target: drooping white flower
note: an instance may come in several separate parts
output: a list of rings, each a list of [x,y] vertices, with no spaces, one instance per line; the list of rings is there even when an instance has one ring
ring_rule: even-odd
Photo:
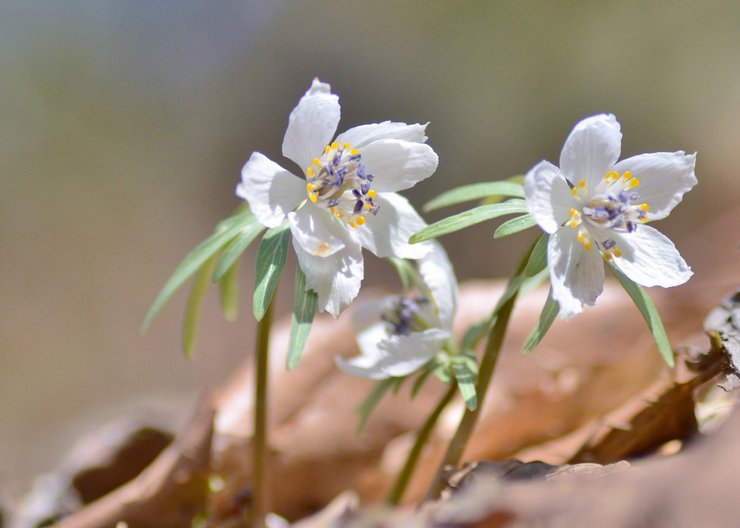
[[[560,168],[544,160],[535,166],[524,177],[525,194],[529,210],[544,231],[550,234],[547,250],[553,296],[559,303],[561,316],[566,318],[582,312],[583,304],[593,305],[603,289],[604,267],[602,260],[609,261],[634,282],[647,287],[653,286],[670,287],[685,283],[693,273],[671,241],[646,223],[665,218],[697,182],[694,172],[696,155],[687,155],[683,152],[642,154],[617,162],[621,148],[620,126],[613,115],[597,115],[580,121],[567,138],[560,156]]]
[[[409,245],[408,238],[426,225],[407,200],[396,193],[428,177],[437,169],[438,157],[426,143],[425,125],[385,122],[354,127],[332,139],[340,118],[338,95],[331,93],[330,86],[315,79],[290,116],[282,147],[283,155],[295,162],[302,169],[305,179],[297,177],[260,153],[253,153],[242,170],[242,181],[237,187],[237,195],[247,200],[257,219],[267,227],[277,227],[287,218],[299,264],[306,277],[306,287],[317,292],[319,309],[338,316],[358,294],[364,273],[362,247],[381,257],[419,258],[429,253],[430,245]]]
[[[374,379],[405,376],[419,369],[444,348],[451,335],[451,330],[457,302],[457,284],[452,267],[445,252],[438,243],[433,242],[433,249],[428,255],[416,261],[423,285],[414,297],[394,296],[358,307],[352,320],[361,354],[348,360],[337,357],[336,362],[343,371],[356,376]]]

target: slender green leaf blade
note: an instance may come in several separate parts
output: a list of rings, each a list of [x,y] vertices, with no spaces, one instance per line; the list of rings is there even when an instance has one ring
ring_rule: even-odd
[[[642,287],[631,280],[613,265],[609,264],[610,268],[622,286],[632,299],[646,322],[652,334],[660,355],[669,367],[673,368],[675,363],[672,348],[660,316],[654,304]]]
[[[203,265],[200,269],[192,285],[189,297],[186,305],[182,331],[182,348],[184,356],[189,359],[192,357],[200,309],[208,283],[208,278],[211,272],[217,255],[213,254]]]
[[[240,224],[244,219],[241,214],[230,218],[220,224],[221,228],[217,228],[216,232],[191,251],[182,261],[160,291],[146,314],[141,331],[145,331],[162,308],[182,285],[211,257],[216,253],[236,235],[240,228]]]
[[[433,370],[429,368],[425,370],[418,376],[413,385],[410,394],[410,398],[414,399],[425,383],[429,377]]]
[[[465,228],[491,219],[510,214],[525,213],[528,211],[525,201],[517,199],[495,204],[479,206],[446,218],[428,226],[411,236],[409,242],[413,244],[454,232],[458,231]]]
[[[423,207],[424,211],[429,212],[444,207],[470,201],[484,199],[496,196],[524,198],[524,191],[522,185],[511,181],[497,181],[493,182],[485,182],[462,186],[443,193],[431,200]]]
[[[380,381],[377,383],[368,396],[358,408],[359,414],[359,420],[355,433],[359,434],[363,428],[372,412],[381,400],[387,391],[395,385],[395,378],[389,378]]]
[[[279,279],[286,262],[290,232],[286,221],[280,226],[268,230],[261,241],[256,258],[256,268],[255,289],[253,299],[253,310],[256,320],[260,321],[264,315],[271,301]]]
[[[216,264],[215,270],[213,274],[212,282],[219,282],[228,272],[248,247],[265,228],[258,222],[256,218],[252,215],[247,224],[243,225],[239,233],[229,244],[224,250]]]
[[[305,276],[299,266],[296,266],[295,281],[294,306],[291,318],[291,330],[287,356],[287,366],[288,370],[292,370],[297,365],[306,343],[312,324],[316,309],[318,297],[316,292],[311,290],[305,291]]]
[[[538,224],[531,214],[525,214],[508,220],[500,225],[495,231],[493,237],[494,239],[498,239],[526,230]]]
[[[544,305],[538,321],[536,325],[526,339],[521,352],[524,355],[529,354],[540,342],[544,337],[554,321],[559,311],[559,303],[553,299],[552,292],[550,292]]]
[[[238,311],[238,295],[239,291],[238,280],[238,267],[235,262],[230,269],[224,274],[219,283],[220,304],[225,318],[232,323],[236,319]]]
[[[459,391],[465,403],[468,410],[472,411],[476,409],[477,405],[476,382],[477,374],[477,367],[473,357],[467,355],[463,355],[453,358],[452,365]]]
[[[547,265],[547,248],[549,236],[543,232],[538,239],[531,253],[528,261],[524,270],[524,275],[528,277],[532,277],[544,270]]]

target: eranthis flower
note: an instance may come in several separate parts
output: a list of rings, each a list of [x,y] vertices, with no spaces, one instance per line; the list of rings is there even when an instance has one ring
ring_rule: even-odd
[[[438,157],[426,143],[425,125],[388,122],[353,127],[332,140],[340,118],[340,107],[337,95],[331,93],[330,86],[315,79],[290,116],[282,147],[283,155],[296,163],[302,170],[305,179],[298,177],[260,153],[253,153],[242,170],[242,181],[237,187],[237,194],[249,202],[250,208],[261,223],[269,228],[278,226],[287,218],[299,264],[306,277],[306,287],[318,293],[318,308],[337,317],[357,295],[364,273],[362,247],[381,257],[419,258],[429,253],[430,245],[408,245],[408,237],[426,225],[407,200],[396,193],[428,177],[437,169]]]
[[[593,305],[603,289],[604,267],[602,260],[609,261],[635,283],[648,287],[655,286],[670,287],[682,284],[691,277],[692,272],[671,241],[646,223],[665,218],[697,182],[695,175],[695,155],[686,155],[683,151],[641,154],[618,162],[621,146],[620,126],[613,115],[597,115],[580,121],[567,138],[561,153],[559,168],[546,161],[540,162],[526,174],[524,185],[528,208],[542,229],[550,235],[547,250],[553,297],[559,303],[561,316],[567,318],[581,312],[584,304]]]
[[[377,302],[371,302],[357,308],[352,320],[361,354],[351,359],[336,358],[337,366],[351,375],[373,379],[382,379],[409,375],[423,366],[444,349],[452,334],[451,330],[457,302],[457,284],[452,267],[443,249],[436,241],[432,251],[416,262],[423,285],[413,297],[392,296]]]

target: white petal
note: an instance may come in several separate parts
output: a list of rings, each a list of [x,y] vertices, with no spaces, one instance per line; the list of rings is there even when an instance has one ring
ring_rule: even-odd
[[[633,233],[620,234],[613,237],[622,253],[621,257],[614,258],[614,264],[633,281],[645,287],[657,286],[666,287],[676,286],[685,283],[693,274],[691,269],[680,255],[671,240],[650,226],[639,225]]]
[[[426,144],[399,140],[386,139],[375,141],[362,148],[360,152],[367,173],[374,176],[373,188],[380,192],[395,192],[409,188],[433,174],[438,164],[438,157],[432,148]]]
[[[329,256],[325,257],[314,256],[304,250],[293,236],[293,246],[297,256],[300,267],[306,277],[306,289],[314,290],[318,295],[318,307],[320,311],[326,311],[336,317],[347,307],[358,294],[364,273],[364,266],[361,247],[349,239],[345,247]]]
[[[413,373],[431,359],[440,351],[445,341],[449,336],[448,332],[436,329],[426,330],[426,331],[405,336],[392,336],[386,340],[380,342],[373,353],[377,352],[377,356],[363,354],[350,360],[336,359],[338,366],[344,371],[357,376],[375,379],[404,376]]]
[[[304,95],[289,116],[289,121],[282,145],[282,154],[296,163],[305,171],[315,157],[320,157],[326,145],[330,143],[340,119],[340,106],[338,100],[338,96],[332,93],[329,85],[314,78],[312,85]]]
[[[341,144],[348,142],[352,148],[361,148],[374,141],[385,139],[395,139],[423,143],[428,139],[425,134],[426,124],[410,124],[386,121],[385,122],[374,124],[368,124],[354,127],[337,136],[336,141]]]
[[[639,202],[647,203],[650,207],[648,214],[648,220],[658,220],[666,217],[675,206],[682,200],[683,195],[698,183],[694,172],[696,160],[696,155],[687,155],[682,151],[671,153],[651,153],[635,156],[618,162],[613,169],[619,172],[631,171],[641,184],[633,190],[639,195]]]
[[[451,328],[456,308],[458,292],[457,281],[451,264],[441,244],[433,240],[432,251],[426,256],[418,261],[419,271],[425,283],[429,288],[437,308],[440,321],[445,328]]]
[[[288,218],[291,231],[295,241],[305,250],[312,255],[322,257],[330,256],[346,246],[345,240],[350,237],[346,229],[331,217],[325,209],[317,207],[310,203],[307,203],[297,211],[289,213]]]
[[[576,125],[566,140],[561,153],[559,165],[563,175],[572,183],[577,183],[579,179],[584,179],[589,189],[593,188],[603,179],[604,173],[612,167],[619,157],[621,149],[621,138],[620,125],[612,114],[601,114],[584,119]]]
[[[560,315],[564,318],[569,318],[581,312],[583,304],[594,305],[596,298],[603,292],[604,274],[604,266],[600,253],[595,247],[587,251],[576,239],[577,231],[569,227],[563,227],[551,235],[548,244],[548,264],[550,271],[553,297],[560,304]]]
[[[577,206],[577,202],[570,192],[570,188],[558,168],[547,161],[542,161],[533,167],[526,175],[524,181],[525,195],[528,209],[542,229],[548,233],[554,233],[568,218],[569,209]]]
[[[240,197],[248,201],[251,209],[261,224],[267,227],[276,227],[284,220],[287,213],[293,210],[300,201],[306,199],[305,182],[266,157],[260,153],[254,152],[244,166],[241,173],[242,181],[237,185],[236,194]]]
[[[377,195],[375,202],[380,206],[376,214],[367,214],[366,223],[353,230],[353,234],[359,239],[362,246],[381,258],[393,256],[412,259],[420,258],[428,254],[431,249],[431,244],[409,244],[408,240],[412,234],[425,227],[426,223],[421,218],[406,198],[394,193],[383,193]]]

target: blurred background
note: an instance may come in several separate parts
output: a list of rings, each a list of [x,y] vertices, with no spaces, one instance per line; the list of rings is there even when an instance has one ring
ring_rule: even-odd
[[[405,194],[418,206],[451,186],[519,175],[541,159],[557,161],[563,141],[575,122],[591,113],[614,112],[623,126],[623,156],[652,151],[697,150],[699,185],[669,219],[658,225],[679,247],[697,226],[735,207],[740,196],[738,132],[740,125],[740,8],[735,1],[563,2],[289,1],[142,2],[111,0],[54,2],[18,0],[0,6],[0,415],[0,487],[21,493],[35,474],[52,469],[79,434],[132,409],[155,406],[184,411],[204,388],[217,386],[249,354],[254,326],[247,310],[235,324],[221,319],[214,289],[205,302],[196,358],[189,362],[181,357],[179,335],[185,293],[178,294],[143,338],[138,331],[146,309],[181,258],[239,203],[233,192],[243,163],[255,149],[278,161],[288,114],[315,76],[331,83],[343,103],[341,128],[385,120],[429,123],[429,142],[441,156],[437,174]],[[492,243],[493,223],[443,238],[461,280],[507,275],[529,235]],[[381,261],[367,259],[365,287],[387,283],[389,271]],[[243,298],[247,301],[252,282],[254,247],[243,261]],[[278,313],[290,311],[292,285],[281,286]],[[738,233],[719,233],[716,242],[738,244]],[[452,211],[427,216],[430,222]]]

